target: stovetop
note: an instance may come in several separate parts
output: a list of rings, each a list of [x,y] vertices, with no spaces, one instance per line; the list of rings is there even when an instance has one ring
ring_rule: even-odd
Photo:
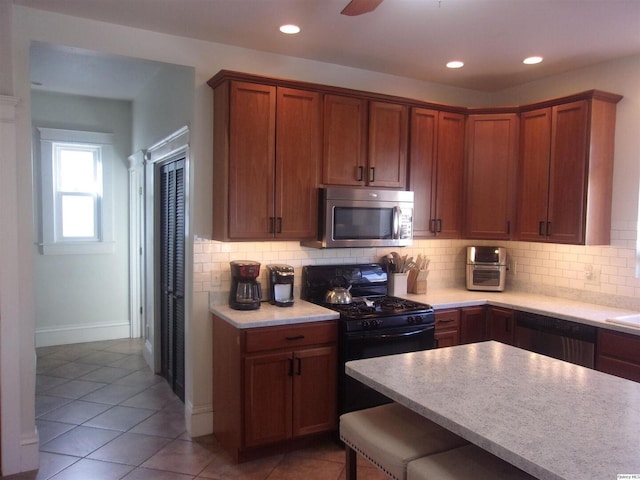
[[[379,296],[381,297],[358,298],[354,298],[351,304],[333,304],[323,303],[323,306],[340,312],[342,318],[347,320],[356,319],[364,319],[398,315],[422,313],[432,310],[431,306],[397,297],[387,296]]]

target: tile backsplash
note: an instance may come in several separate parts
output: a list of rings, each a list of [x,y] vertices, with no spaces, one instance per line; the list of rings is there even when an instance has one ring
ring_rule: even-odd
[[[412,246],[399,249],[389,248],[316,249],[301,247],[298,242],[235,242],[227,243],[201,239],[196,239],[193,246],[194,260],[194,292],[209,292],[215,302],[225,302],[230,288],[229,262],[233,260],[254,260],[263,264],[284,263],[293,266],[296,274],[295,297],[299,296],[301,266],[312,264],[338,264],[378,262],[382,256],[394,250],[409,256],[426,255],[431,259],[428,283],[430,288],[458,286],[465,288],[465,248],[468,244],[506,246],[510,271],[507,276],[507,289],[526,291],[616,307],[640,310],[640,278],[636,278],[636,240],[635,225],[626,225],[612,231],[612,246],[583,246],[522,242],[475,241],[467,240],[415,240]]]

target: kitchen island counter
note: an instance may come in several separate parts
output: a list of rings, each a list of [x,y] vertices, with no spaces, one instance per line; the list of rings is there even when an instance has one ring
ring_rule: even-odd
[[[347,374],[508,462],[542,480],[615,479],[620,474],[640,474],[640,457],[637,452],[640,441],[640,384],[493,341],[354,361],[346,363]]]

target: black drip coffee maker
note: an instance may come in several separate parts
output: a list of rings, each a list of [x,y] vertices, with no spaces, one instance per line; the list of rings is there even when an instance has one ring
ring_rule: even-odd
[[[252,310],[259,309],[262,296],[261,283],[257,280],[260,270],[260,262],[240,260],[230,262],[231,276],[231,286],[229,300],[229,306],[234,309],[239,310]]]

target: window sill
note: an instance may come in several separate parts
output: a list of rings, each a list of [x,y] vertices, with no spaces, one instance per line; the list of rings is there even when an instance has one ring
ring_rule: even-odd
[[[115,251],[115,242],[71,242],[67,243],[47,244],[39,244],[39,250],[42,255],[76,255],[99,254],[113,254]]]

